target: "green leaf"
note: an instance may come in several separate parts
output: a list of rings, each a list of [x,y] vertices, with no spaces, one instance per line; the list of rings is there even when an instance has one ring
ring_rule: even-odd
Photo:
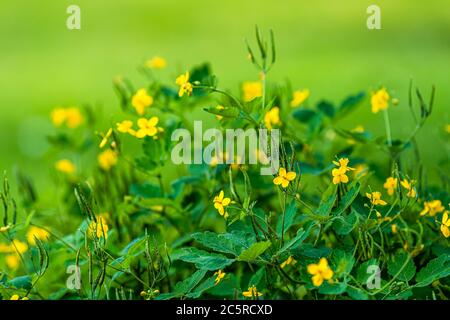
[[[293,112],[292,116],[297,120],[300,122],[305,123],[307,123],[317,115],[318,114],[314,111],[309,109],[297,109]]]
[[[260,241],[262,242],[257,242],[255,243],[249,248],[245,250],[238,256],[237,260],[240,261],[252,262],[262,254],[271,246],[271,242],[269,241]]]
[[[147,182],[145,182],[141,184],[132,184],[130,187],[130,194],[134,196],[139,196],[145,198],[153,198],[162,196],[160,187],[158,185]]]
[[[391,276],[395,276],[399,271],[400,273],[397,277],[397,279],[403,281],[407,281],[411,280],[414,276],[416,272],[416,267],[411,258],[407,263],[408,254],[404,253],[399,253],[401,254],[394,255],[392,260],[388,261],[388,272]],[[402,267],[406,262],[406,265],[403,270],[400,272]]]
[[[333,117],[335,113],[335,109],[332,103],[328,102],[329,101],[322,100],[317,104],[317,108],[325,115],[331,118],[332,117]]]
[[[338,249],[333,252],[332,259],[334,266],[333,272],[334,271],[336,275],[341,276],[346,274],[350,274],[353,268],[355,261],[355,259],[351,253],[343,251],[343,250]]]
[[[260,284],[264,279],[265,273],[265,267],[261,267],[257,272],[253,274],[249,281],[248,286],[249,287],[253,286],[253,285],[259,288],[261,287]]]
[[[378,267],[379,265],[378,261],[375,259],[371,259],[361,264],[358,268],[357,272],[357,276],[356,278],[359,283],[364,285],[365,283],[366,285],[367,281],[372,274],[373,276],[373,273],[368,272],[368,268],[373,265]]]
[[[333,210],[332,215],[334,216],[338,216],[342,214],[353,202],[357,196],[359,192],[361,186],[360,182],[355,182],[350,188],[345,195],[344,195],[339,203],[338,207]]]
[[[417,284],[414,286],[418,287],[422,287],[426,286],[439,279],[446,277],[450,275],[450,255],[444,254],[428,262],[428,264],[417,273],[416,280]]]
[[[342,282],[330,284],[329,283],[325,281],[320,287],[319,289],[319,293],[324,294],[335,294],[333,295],[341,294],[346,291],[347,285],[347,284]]]
[[[280,254],[288,250],[293,250],[300,246],[302,243],[308,236],[313,225],[312,223],[307,227],[306,231],[302,228],[299,229],[295,237],[285,244],[279,252],[279,254]]]
[[[358,288],[354,287],[348,287],[346,288],[346,292],[352,299],[359,300],[368,300],[368,296],[365,292]]]
[[[345,114],[349,112],[358,106],[359,104],[363,102],[366,96],[366,92],[359,92],[359,93],[352,95],[349,96],[343,100],[339,108],[339,112],[343,114]]]
[[[250,241],[254,238],[247,233],[238,231],[233,231],[230,233],[217,234],[217,233],[206,231],[192,234],[192,238],[204,246],[219,252],[228,253],[237,256],[244,250],[250,246]]]
[[[297,207],[295,201],[291,201],[293,202],[290,202],[286,209],[285,215],[284,228],[284,232],[288,232],[287,231],[292,225],[294,221],[295,216],[297,212]],[[282,217],[280,214],[280,216],[277,223],[277,232],[280,237],[281,237],[282,229]]]
[[[31,276],[27,275],[23,276],[22,276],[11,279],[8,283],[8,285],[14,287],[18,289],[24,289],[28,290],[32,288],[32,280]]]
[[[211,253],[201,250],[194,248],[182,248],[172,256],[173,260],[180,260],[191,263],[194,263],[198,269],[206,270],[210,270],[212,271],[222,269],[230,265],[236,260],[230,259],[220,254]]]
[[[199,270],[186,279],[182,281],[177,283],[174,288],[176,292],[184,294],[191,292],[192,289],[199,284],[201,280],[205,277],[207,270],[202,269],[204,270]]]
[[[336,232],[337,234],[342,235],[346,235],[350,233],[356,225],[358,221],[358,215],[357,213],[353,208],[350,214],[345,216],[343,215],[335,219],[333,223],[333,228]]]

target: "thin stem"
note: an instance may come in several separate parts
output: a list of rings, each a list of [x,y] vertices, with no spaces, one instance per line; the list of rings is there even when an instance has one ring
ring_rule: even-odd
[[[388,145],[391,147],[392,145],[392,139],[391,132],[390,121],[388,111],[386,108],[383,113],[384,114],[384,118],[386,133]]]

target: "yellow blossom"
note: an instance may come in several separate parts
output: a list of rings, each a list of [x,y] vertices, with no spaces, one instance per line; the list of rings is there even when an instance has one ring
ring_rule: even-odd
[[[5,258],[6,265],[7,265],[9,269],[14,270],[18,268],[20,264],[20,259],[18,254],[7,254]]]
[[[414,180],[409,181],[406,179],[404,179],[399,183],[408,191],[407,196],[411,198],[415,198],[417,194],[416,193],[415,189],[413,186],[415,182]]]
[[[139,138],[143,138],[147,136],[151,137],[156,135],[162,128],[157,127],[158,121],[159,123],[159,118],[157,117],[151,117],[150,119],[140,118],[137,123],[139,128],[136,133],[136,137]]]
[[[293,264],[292,265],[296,264],[297,261],[291,256],[289,256],[285,261],[280,264],[280,266],[282,269],[287,265]]]
[[[158,56],[154,56],[154,57],[147,61],[146,64],[147,67],[153,69],[161,69],[165,68],[167,64],[165,59],[163,58]]]
[[[49,238],[50,234],[48,231],[42,228],[40,228],[36,226],[31,226],[28,230],[26,236],[29,244],[33,246],[37,245],[36,244],[35,237],[40,240],[42,241],[46,241]]]
[[[448,238],[450,235],[450,225],[449,212],[447,211],[445,211],[442,217],[442,221],[440,229],[445,238]]]
[[[257,81],[247,81],[242,84],[243,98],[244,102],[248,102],[258,97],[262,97],[262,86],[261,82]]]
[[[334,274],[331,268],[329,267],[328,262],[326,258],[321,258],[318,264],[311,264],[307,266],[307,269],[308,273],[312,275],[312,281],[313,285],[317,287],[321,286],[324,280],[328,280],[328,281],[332,280],[333,274]]]
[[[29,298],[27,297],[22,297],[24,298],[20,299],[20,296],[16,294],[12,295],[10,298],[10,300],[29,300]]]
[[[382,110],[384,110],[388,108],[388,103],[390,98],[388,92],[383,88],[373,93],[372,92],[371,101],[371,105],[372,111],[373,113],[377,113]]]
[[[397,227],[397,225],[396,224],[392,224],[391,226],[391,230],[393,234],[396,234],[398,232]]]
[[[309,89],[304,89],[302,90],[298,90],[293,92],[293,97],[290,103],[291,107],[295,107],[299,106],[309,97],[310,93]]]
[[[428,214],[431,216],[435,216],[437,214],[435,213],[440,213],[444,211],[445,209],[440,200],[433,200],[431,201],[425,201],[424,204],[424,208],[420,213],[421,216]]]
[[[281,123],[281,121],[279,115],[279,109],[278,107],[274,107],[265,114],[264,118],[264,122],[267,129],[271,130],[274,125],[280,125]]]
[[[450,134],[450,124],[447,124],[445,127],[445,131],[449,134]]]
[[[387,204],[387,202],[381,199],[381,193],[377,191],[375,192],[370,193],[366,193],[366,197],[371,200],[371,204],[374,205],[381,205],[383,206]]]
[[[287,172],[286,169],[281,167],[282,168],[279,169],[278,176],[273,179],[273,183],[276,185],[280,185],[284,188],[288,187],[289,183],[295,179],[296,177],[296,173],[292,171],[293,172]]]
[[[116,152],[110,149],[107,149],[98,155],[98,161],[99,165],[103,170],[108,171],[114,166],[118,163],[117,162],[118,156]]]
[[[216,275],[217,275],[215,281],[215,285],[216,285],[225,277],[226,273],[221,270],[219,270],[213,274]]]
[[[73,129],[81,125],[83,121],[83,117],[79,109],[75,107],[63,108],[58,107],[54,109],[51,113],[51,119],[54,125],[58,127],[64,124],[69,128]]]
[[[344,183],[348,183],[349,179],[347,175],[346,176],[347,171],[354,171],[355,169],[351,167],[348,166],[349,160],[348,158],[341,158],[337,161],[333,161],[334,166],[335,165],[339,167],[332,170],[333,184]]]
[[[222,189],[217,197],[216,195],[213,201],[214,205],[214,206],[218,211],[220,215],[224,216],[225,220],[228,216],[228,213],[226,212],[225,207],[229,205],[231,203],[231,199],[229,198],[224,197],[224,193]]]
[[[383,185],[383,186],[387,191],[388,195],[392,196],[394,193],[397,186],[397,178],[389,177],[388,177]]]
[[[153,98],[149,95],[147,93],[146,89],[142,88],[141,87],[132,98],[132,105],[135,109],[136,111],[139,115],[143,115],[145,112],[146,108],[151,106],[153,103]]]
[[[257,291],[257,289],[254,285],[250,287],[249,286],[248,291],[246,291],[242,292],[243,296],[246,297],[253,298],[262,296],[263,294]]]
[[[188,71],[186,71],[186,73],[181,75],[176,78],[176,84],[180,86],[178,94],[180,98],[181,97],[186,93],[188,96],[192,95],[193,90],[193,86],[192,85],[189,81],[189,78],[190,76]]]
[[[132,128],[133,126],[133,122],[129,120],[125,120],[116,124],[117,128],[118,131],[124,133],[128,133],[134,136],[136,135],[136,131]]]
[[[61,159],[55,163],[55,169],[59,171],[66,174],[71,174],[75,173],[76,169],[75,165],[69,160],[67,159]]]
[[[96,221],[92,221],[89,226],[88,229],[89,235],[92,237],[96,237],[98,238],[105,237],[105,240],[108,236],[107,231],[108,233],[109,228],[106,219],[102,216],[98,216]]]

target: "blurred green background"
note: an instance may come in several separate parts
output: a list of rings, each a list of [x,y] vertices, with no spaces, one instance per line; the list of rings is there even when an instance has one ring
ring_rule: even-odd
[[[222,87],[237,90],[239,81],[257,79],[256,69],[247,61],[243,37],[253,39],[255,23],[264,29],[273,28],[276,34],[278,61],[269,75],[269,82],[290,79],[294,88],[309,88],[311,92],[310,103],[324,98],[338,102],[349,94],[383,85],[394,91],[400,100],[400,105],[391,111],[394,137],[405,137],[412,125],[406,103],[408,82],[411,77],[427,96],[432,83],[437,87],[435,112],[419,137],[426,163],[432,165],[449,158],[442,139],[445,124],[449,122],[450,85],[450,11],[448,0],[410,1],[377,0],[313,1],[285,0],[281,1],[241,0],[214,1],[208,0],[114,0],[31,1],[19,0],[3,0],[0,5],[0,138],[0,169],[10,171],[16,164],[35,176],[42,177],[51,169],[40,168],[40,161],[47,151],[46,135],[52,130],[47,114],[57,105],[67,106],[91,103],[102,106],[106,119],[118,111],[118,102],[112,87],[112,78],[117,75],[128,76],[138,86],[145,84],[145,79],[137,72],[137,66],[155,54],[167,58],[169,68],[162,73],[165,80],[172,82],[178,74],[193,65],[210,61]],[[361,123],[369,130],[384,132],[382,115],[372,115],[368,106],[357,111],[348,121],[348,129]],[[367,30],[366,25],[366,8],[374,2],[382,9],[382,30]],[[71,3],[81,6],[81,30],[70,31],[66,27],[66,9]]]

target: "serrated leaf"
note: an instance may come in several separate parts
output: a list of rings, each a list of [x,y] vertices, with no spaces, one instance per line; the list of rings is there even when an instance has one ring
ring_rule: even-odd
[[[177,253],[172,255],[172,260],[180,260],[191,263],[194,263],[198,269],[206,270],[210,270],[212,271],[222,269],[231,264],[236,260],[230,259],[220,254],[211,253],[201,250],[194,248],[182,248]]]
[[[397,279],[403,281],[407,281],[411,280],[414,276],[416,272],[416,267],[411,258],[407,263],[408,254],[404,253],[399,253],[401,254],[394,255],[392,260],[388,261],[388,272],[391,276],[395,276],[399,271],[400,273],[397,277]],[[403,270],[400,272],[402,267],[406,262],[406,265]]]
[[[333,223],[333,228],[336,232],[337,234],[342,235],[346,235],[350,233],[356,225],[358,221],[358,216],[356,211],[352,209],[351,213],[350,214],[345,216],[343,215],[337,218]]]
[[[450,275],[450,255],[444,254],[428,262],[428,264],[417,273],[416,280],[417,284],[414,286],[418,287],[422,287],[426,286],[439,279],[446,277]]]
[[[205,232],[195,233],[191,235],[195,240],[204,246],[219,252],[232,254],[238,256],[243,250],[247,249],[250,245],[250,241],[254,238],[245,232],[233,231],[230,233],[217,234],[217,233],[207,231]]]
[[[262,242],[257,242],[255,243],[247,249],[242,252],[238,257],[237,260],[240,261],[252,262],[262,254],[271,246],[271,242],[269,241],[260,241]]]

